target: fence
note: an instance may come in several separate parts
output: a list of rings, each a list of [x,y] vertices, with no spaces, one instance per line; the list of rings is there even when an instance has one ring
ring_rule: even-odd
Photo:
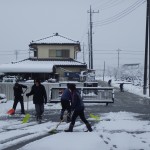
[[[13,88],[14,84],[10,83],[0,83],[0,93],[1,93],[5,94],[8,100],[13,100],[14,98],[14,93]],[[27,93],[31,90],[31,86],[34,84],[27,83],[29,84],[24,84],[22,85],[27,85],[28,88],[25,93],[24,96],[24,101],[27,101],[27,97],[25,95]],[[22,90],[25,91],[25,89]]]
[[[108,106],[108,103],[114,103],[114,88],[112,87],[77,87],[77,89],[78,89],[80,93],[84,103],[106,103]],[[56,103],[60,102],[61,94],[62,94],[64,89],[66,88],[63,87],[54,87],[56,88],[51,88],[50,91],[50,102],[52,103]]]
[[[106,104],[110,103],[114,103],[114,88],[112,87],[82,87],[83,83],[79,83],[81,82],[75,84],[78,86],[76,86],[77,88],[80,92],[84,102],[87,103],[106,103]],[[60,102],[60,98],[63,91],[66,87],[66,84],[68,83],[43,83],[44,87],[45,85],[46,93],[47,91],[48,102],[55,103],[56,103]],[[8,100],[13,100],[14,96],[14,93],[13,88],[14,84],[10,83],[0,83],[0,93],[1,93],[5,94]],[[33,83],[23,83],[21,84],[27,85],[28,88],[25,94],[24,93],[24,101],[27,101],[27,97],[25,95],[27,93],[31,91],[31,86],[32,88]],[[30,101],[32,98],[33,97],[30,97]]]
[[[0,93],[1,93],[5,94],[8,100],[13,100],[14,98],[14,93],[13,88],[14,84],[12,83],[0,83]],[[67,83],[69,82],[61,82],[59,83],[42,83],[45,87],[47,95],[48,100],[49,100],[50,92],[51,88],[58,87],[56,88],[60,87],[64,87],[65,88]],[[19,84],[27,85],[28,88],[24,95],[24,101],[27,101],[27,97],[25,96],[26,94],[27,93],[31,91],[31,86],[32,88],[33,83],[32,83],[23,82]],[[84,83],[78,82],[74,83],[78,86],[76,87],[80,86],[84,85],[82,84]],[[32,100],[32,96],[31,95],[30,100]],[[25,91],[25,89],[22,90]]]

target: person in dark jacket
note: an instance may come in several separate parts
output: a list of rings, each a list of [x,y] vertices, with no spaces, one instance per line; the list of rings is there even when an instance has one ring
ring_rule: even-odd
[[[70,125],[69,124],[69,129],[64,131],[67,132],[73,132],[73,128],[75,124],[76,118],[79,116],[81,120],[85,123],[88,130],[88,131],[92,132],[92,130],[91,126],[87,120],[86,120],[84,112],[84,105],[81,97],[79,92],[76,88],[76,86],[77,85],[73,84],[69,86],[70,91],[71,89],[72,95],[71,107],[73,111],[73,113]]]
[[[70,103],[72,98],[71,95],[71,91],[69,89],[69,85],[70,85],[68,82],[67,87],[63,92],[61,98],[61,105],[62,107],[61,112],[60,119],[63,120],[63,118],[65,110],[67,110],[67,122],[70,122],[71,120],[71,107]]]
[[[124,83],[120,83],[120,91],[123,92],[124,92],[124,88],[123,87]]]
[[[108,86],[111,87],[111,80],[112,82],[111,78],[108,82]]]
[[[36,78],[35,83],[32,87],[30,92],[25,95],[28,97],[32,95],[33,95],[33,103],[35,104],[36,116],[38,118],[36,118],[39,123],[41,123],[42,117],[43,112],[44,114],[44,102],[46,105],[47,101],[47,96],[46,92],[45,87],[41,84],[39,79],[37,79]]]
[[[16,82],[13,88],[14,92],[14,99],[13,108],[15,112],[18,102],[20,102],[21,108],[21,114],[25,114],[24,106],[23,97],[24,92],[23,94],[23,88],[26,88],[27,90],[27,86],[25,85],[20,84],[17,82]]]

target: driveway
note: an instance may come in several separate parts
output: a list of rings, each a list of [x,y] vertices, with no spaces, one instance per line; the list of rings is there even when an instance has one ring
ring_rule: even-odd
[[[137,117],[141,120],[150,120],[150,99],[139,96],[128,92],[120,92],[119,88],[115,88],[115,98],[114,103],[110,103],[107,107],[105,104],[85,104],[85,113],[87,118],[88,118],[90,113],[92,113],[95,115],[100,115],[104,113],[114,112],[118,112],[123,111],[136,113],[140,114]],[[44,115],[44,122],[52,121],[55,122],[59,122],[59,118],[60,110],[50,109],[46,109]],[[8,148],[5,148],[5,150],[15,150],[27,144],[36,140],[50,135],[48,134],[47,134],[40,136],[32,139],[32,140],[30,139],[24,142],[16,144],[18,145],[13,145]],[[36,120],[35,119],[34,110],[30,110],[29,112],[31,115],[31,122]],[[100,81],[99,80],[99,85],[103,86],[107,86],[107,83]],[[12,119],[12,120],[17,118],[17,116],[13,116],[15,117],[11,117],[5,118],[1,117],[0,119]],[[93,124],[95,124],[94,120],[90,122]],[[19,118],[21,116],[18,116],[18,120]],[[9,129],[8,132],[10,131]],[[50,103],[49,105],[51,105]],[[33,125],[34,127],[34,124]],[[16,129],[17,131],[17,128]],[[7,133],[7,130],[6,131]]]

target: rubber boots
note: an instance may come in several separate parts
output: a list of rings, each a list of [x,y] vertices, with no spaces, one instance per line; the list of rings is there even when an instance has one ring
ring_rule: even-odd
[[[88,123],[87,122],[86,126],[89,132],[92,132],[93,131],[90,124]]]
[[[73,132],[73,127],[75,127],[71,124],[70,123],[69,129],[65,130],[65,132]]]

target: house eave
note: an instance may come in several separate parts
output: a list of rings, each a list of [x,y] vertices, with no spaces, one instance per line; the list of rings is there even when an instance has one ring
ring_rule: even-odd
[[[81,51],[80,43],[30,43],[29,46],[30,48],[34,48],[38,46],[44,45],[48,46],[46,45],[52,46],[56,46],[56,45],[60,46],[58,45],[63,46],[77,46],[78,47],[78,51]]]

